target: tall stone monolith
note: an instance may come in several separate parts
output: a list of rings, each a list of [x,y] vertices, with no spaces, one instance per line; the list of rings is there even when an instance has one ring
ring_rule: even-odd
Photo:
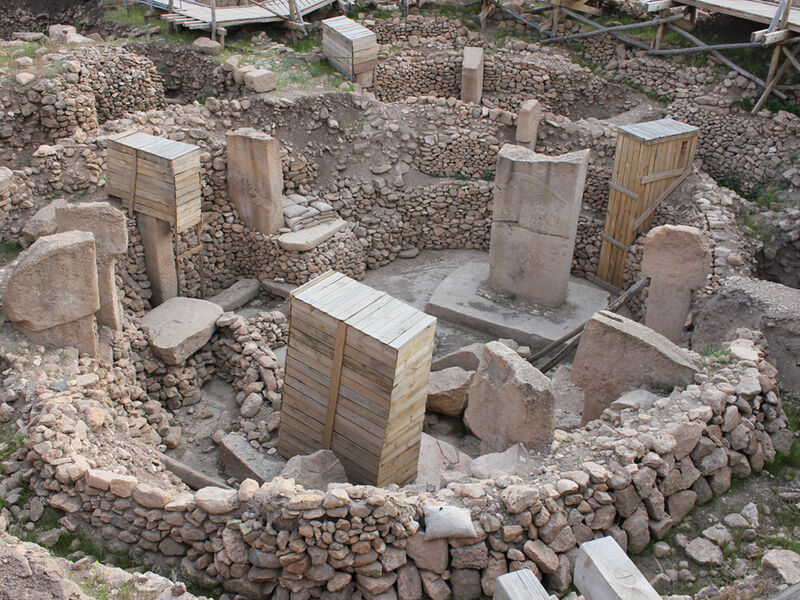
[[[138,228],[145,252],[146,271],[151,284],[151,305],[156,306],[178,295],[178,277],[173,246],[173,237],[171,225],[167,222],[139,212],[136,216]]]
[[[588,163],[589,149],[553,157],[539,154],[520,146],[507,144],[499,151],[495,182],[490,249],[490,286],[496,291],[511,294],[548,307],[558,307],[566,301],[569,275]]]
[[[540,102],[535,99],[529,99],[522,103],[517,113],[516,140],[517,145],[523,146],[531,150],[535,150],[535,146],[537,141],[539,125],[543,114],[543,108]]]
[[[664,225],[652,229],[648,234],[645,241],[641,272],[651,278],[646,305],[645,324],[649,327],[676,343],[680,342],[684,334],[684,328],[694,292],[705,285],[707,276],[711,271],[711,249],[705,236],[700,230],[693,227],[678,225]]]
[[[279,144],[277,140],[263,132],[250,128],[240,128],[227,134],[227,173],[229,197],[236,207],[243,222],[250,229],[266,234],[276,233],[283,224],[283,180]]]
[[[476,104],[480,104],[482,97],[482,93],[484,74],[484,52],[482,47],[465,47],[463,56],[462,69],[461,100]]]

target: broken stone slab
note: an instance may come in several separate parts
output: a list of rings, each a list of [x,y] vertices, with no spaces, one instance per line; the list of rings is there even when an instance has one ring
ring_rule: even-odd
[[[496,579],[494,591],[493,600],[550,600],[551,597],[531,570],[525,568],[519,570],[504,574],[500,576]]]
[[[219,55],[223,50],[222,44],[206,37],[198,37],[192,44],[192,48],[199,53],[207,55]]]
[[[477,370],[483,350],[484,343],[473,343],[450,353],[434,361],[431,367],[431,371],[438,371],[453,367],[458,367],[467,371],[473,371]]]
[[[260,282],[263,290],[271,295],[286,299],[290,298],[291,294],[298,286],[295,284],[284,282],[280,282],[269,279],[261,279]]]
[[[428,381],[426,410],[440,414],[459,417],[467,401],[467,394],[475,371],[467,371],[459,367],[451,367],[446,369],[431,372]]]
[[[482,92],[484,77],[484,51],[482,47],[465,47],[463,53],[462,71],[461,92],[461,100],[471,103],[480,104],[482,96]]]
[[[219,446],[219,452],[220,460],[227,474],[241,481],[248,478],[253,479],[260,484],[271,481],[275,477],[280,475],[286,464],[282,459],[264,454],[252,447],[245,437],[237,433],[228,433],[221,439]]]
[[[529,449],[541,450],[548,449],[554,437],[555,423],[555,398],[551,381],[508,346],[499,342],[490,342],[485,345],[478,369],[475,374],[469,391],[467,407],[464,417],[465,424],[481,441],[481,453],[503,451],[520,441]]]
[[[698,537],[690,541],[684,549],[687,556],[694,562],[701,565],[722,565],[724,558],[722,551],[719,547],[712,542],[706,539]]]
[[[235,66],[233,69],[233,74],[234,80],[237,84],[242,85],[244,84],[244,79],[247,73],[254,71],[256,67],[252,65],[245,65],[243,66]]]
[[[637,410],[646,410],[652,407],[659,396],[653,393],[643,389],[637,389],[625,393],[616,400],[610,404],[610,408],[617,410],[633,409]]]
[[[277,232],[283,224],[282,208],[283,204],[283,177],[280,159],[280,146],[278,140],[262,131],[251,128],[240,128],[227,134],[227,144],[228,190],[230,198],[236,207],[243,222],[248,228],[264,234],[272,234]]]
[[[221,307],[205,300],[181,297],[173,297],[146,314],[140,319],[140,325],[147,337],[154,353],[166,363],[170,365],[179,365],[207,343],[216,329],[216,322],[223,312]]]
[[[261,289],[261,283],[258,279],[252,278],[246,278],[238,281],[226,289],[215,295],[205,299],[223,308],[224,312],[233,311],[245,305],[258,295]]]
[[[291,458],[286,462],[281,475],[285,479],[292,478],[298,484],[308,489],[326,490],[329,483],[342,483],[348,481],[343,465],[331,450],[322,449],[308,455],[298,455]]]
[[[167,455],[159,452],[158,455],[159,459],[167,469],[176,475],[187,485],[194,490],[198,490],[205,487],[212,486],[222,488],[230,488],[225,483],[196,470],[182,462]]]
[[[571,371],[571,381],[584,389],[584,405],[582,417],[582,424],[599,417],[605,409],[627,391],[645,386],[685,386],[692,382],[698,367],[692,355],[648,327],[609,311],[599,311],[588,321],[581,337]]]
[[[244,76],[244,83],[247,88],[257,93],[262,93],[274,90],[277,86],[277,81],[273,72],[265,69],[256,69],[246,73]]]
[[[651,229],[645,240],[641,272],[651,278],[646,304],[645,325],[676,343],[680,342],[684,334],[684,328],[694,292],[705,285],[707,276],[711,271],[711,249],[703,232],[693,227],[678,225],[664,225]]]
[[[602,538],[582,543],[579,548],[578,555],[575,563],[574,584],[583,595],[585,600],[660,600],[661,596],[655,591],[648,581],[612,537],[608,536]]]
[[[416,484],[438,489],[442,486],[444,474],[453,472],[461,473],[465,476],[469,474],[472,459],[466,454],[447,442],[436,438],[423,432],[421,436]]]
[[[341,219],[337,219],[334,221],[314,226],[297,231],[283,234],[278,238],[278,242],[283,250],[301,252],[311,250],[332,237],[347,223]]]
[[[21,239],[20,241],[23,246],[28,246],[42,236],[56,234],[56,209],[67,204],[67,200],[63,198],[58,198],[41,208],[26,222],[21,231]]]
[[[499,452],[484,454],[472,460],[471,467],[471,471],[473,476],[479,479],[491,479],[501,474],[516,475],[529,459],[529,454],[521,444],[516,444],[503,452]]]

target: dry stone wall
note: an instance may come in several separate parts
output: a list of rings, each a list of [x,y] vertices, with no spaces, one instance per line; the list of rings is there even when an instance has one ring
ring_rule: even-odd
[[[585,430],[569,433],[558,430],[551,454],[543,457],[535,480],[502,474],[490,479],[452,478],[446,488],[430,494],[411,487],[382,489],[334,483],[327,491],[306,490],[281,477],[260,486],[247,479],[237,489],[205,488],[193,493],[162,470],[141,430],[150,426],[130,416],[136,407],[120,387],[114,400],[100,385],[109,377],[102,367],[84,363],[84,373],[63,392],[40,387],[30,393],[31,421],[26,460],[32,489],[73,524],[115,549],[130,549],[150,563],[179,565],[186,575],[252,597],[319,596],[346,598],[359,589],[367,598],[387,593],[412,600],[426,596],[443,600],[452,592],[464,597],[493,594],[496,577],[510,570],[529,568],[553,591],[567,590],[579,543],[609,534],[630,551],[638,551],[673,528],[695,506],[728,489],[732,480],[759,470],[792,440],[775,381],[775,369],[763,360],[761,335],[742,329],[726,364],[707,362],[693,384],[643,409],[609,409]],[[473,538],[425,540],[424,506],[454,505],[468,509],[476,532]]]

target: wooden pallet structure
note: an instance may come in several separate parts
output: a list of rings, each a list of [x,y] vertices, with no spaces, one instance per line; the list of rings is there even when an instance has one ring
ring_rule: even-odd
[[[699,135],[699,128],[667,118],[654,121],[619,127],[614,166],[609,184],[610,190],[597,273],[598,278],[618,288],[623,286],[625,267],[630,248],[639,233],[647,231],[656,210],[675,190],[691,172]]]
[[[542,38],[539,43],[546,44],[608,34],[651,55],[662,56],[707,52],[717,61],[763,88],[763,94],[753,108],[753,112],[759,111],[769,96],[774,95],[783,100],[789,99],[785,91],[796,89],[800,86],[780,85],[780,80],[792,68],[800,72],[800,7],[792,5],[792,0],[773,1],[769,0],[641,0],[647,13],[660,13],[653,18],[636,23],[604,27],[585,16],[598,14],[598,8],[581,1],[552,0],[546,4],[526,11],[526,14],[534,15],[551,12],[544,22],[533,22],[501,4],[500,0],[481,0],[480,22],[483,28],[489,14],[497,9],[537,32]],[[749,41],[720,44],[707,44],[692,34],[699,11],[719,13],[769,25],[765,29],[754,32]],[[766,81],[738,65],[721,53],[727,50],[774,46]],[[559,19],[567,16],[593,29],[588,31],[566,35],[557,35]],[[661,41],[668,30],[686,39],[692,45],[680,48],[661,48]],[[656,34],[650,44],[628,36],[623,32],[657,26]]]
[[[362,25],[345,16],[340,16],[322,20],[322,41],[323,53],[330,63],[350,80],[354,81],[365,74],[372,72],[377,64],[378,52],[378,46],[376,34]]]
[[[265,23],[281,23],[292,31],[293,36],[297,34],[305,34],[307,23],[302,19],[305,15],[325,7],[338,0],[249,0],[247,5],[216,7],[215,0],[207,0],[208,4],[190,0],[169,0],[166,11],[161,17],[177,27],[209,31],[213,40],[220,36],[223,44],[228,28],[241,25]],[[146,4],[151,4],[152,0],[136,0]]]
[[[200,148],[190,144],[158,137],[133,130],[129,130],[108,138],[107,155],[106,192],[110,195],[121,199],[131,216],[138,212],[166,222],[172,225],[176,272],[180,273],[180,262],[198,254],[201,296],[205,288],[201,234],[202,228],[202,196],[200,176]],[[179,253],[179,233],[190,229],[194,230],[197,244],[183,253]]]
[[[351,482],[381,486],[391,483],[404,484],[416,478],[427,393],[427,384],[432,356],[436,319],[382,292],[377,291],[338,272],[329,271],[293,291],[290,302],[290,328],[284,382],[278,452],[286,458],[330,448],[341,461]]]

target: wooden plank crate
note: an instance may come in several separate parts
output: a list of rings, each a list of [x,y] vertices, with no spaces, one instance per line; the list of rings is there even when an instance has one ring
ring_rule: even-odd
[[[356,75],[372,71],[377,64],[378,50],[377,39],[375,33],[349,18],[343,16],[322,20],[323,41],[323,53],[332,65],[351,80],[355,80]]]
[[[625,266],[630,247],[639,233],[649,230],[653,214],[658,207],[680,184],[691,173],[699,135],[699,128],[667,118],[654,121],[619,127],[613,172],[609,184],[610,190],[597,273],[597,277],[619,288],[623,287]]]
[[[199,224],[202,218],[201,211],[202,198],[200,174],[200,147],[134,131],[127,131],[109,138],[107,152],[106,192],[127,202],[129,211],[139,212],[167,222],[174,226],[177,233]]]
[[[432,357],[436,319],[382,292],[377,291],[338,272],[330,271],[294,290],[290,303],[290,328],[284,382],[278,450],[285,458],[329,448],[339,457],[351,482],[381,486],[391,483],[403,484],[415,479],[427,396],[427,385]]]

